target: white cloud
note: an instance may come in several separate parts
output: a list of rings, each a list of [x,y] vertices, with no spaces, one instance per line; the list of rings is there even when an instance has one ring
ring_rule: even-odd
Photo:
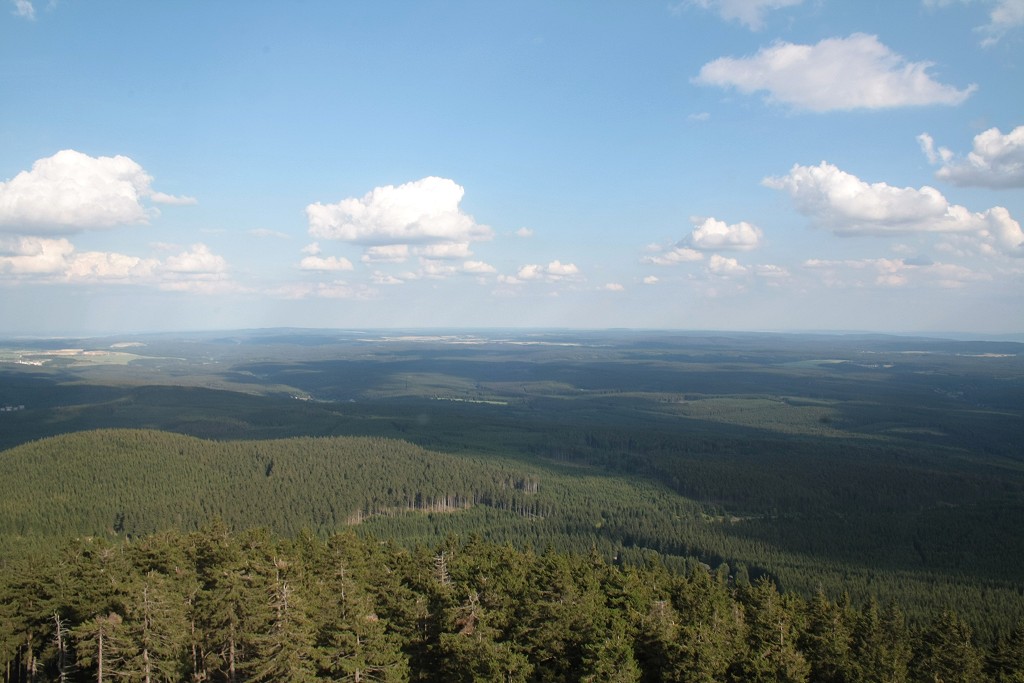
[[[529,238],[533,236],[534,232],[533,230],[527,227],[520,227],[515,233],[517,237],[524,238]]]
[[[63,272],[66,268],[68,259],[74,251],[74,246],[66,239],[50,239],[31,236],[24,236],[11,239],[0,239],[0,273],[16,275],[54,274]]]
[[[963,287],[968,283],[992,279],[988,273],[979,273],[960,265],[944,263],[914,263],[907,259],[875,258],[871,259],[831,260],[811,259],[804,262],[804,267],[818,275],[824,284],[831,287],[868,287],[872,286],[892,288],[914,286],[936,287],[946,289]]]
[[[194,205],[198,204],[198,199],[188,196],[177,196],[171,195],[161,192],[154,192],[149,195],[150,200],[155,203],[171,205]]]
[[[449,277],[453,275],[457,272],[457,267],[449,263],[428,259],[420,259],[420,268],[418,276],[434,279],[441,279]]]
[[[726,277],[741,276],[747,274],[748,269],[740,264],[735,258],[724,257],[718,254],[712,254],[709,259],[707,268],[710,273],[717,276]]]
[[[304,257],[300,262],[299,268],[303,270],[318,271],[330,271],[353,270],[353,265],[347,258],[332,256],[324,258],[319,256],[312,255]]]
[[[488,239],[492,236],[491,228],[476,223],[472,217],[462,212],[459,207],[465,190],[453,181],[445,178],[428,177],[395,187],[390,185],[376,188],[361,198],[347,198],[335,204],[310,204],[306,208],[310,234],[314,237],[371,245],[467,242]]]
[[[694,228],[689,238],[689,245],[700,250],[739,250],[746,251],[754,249],[760,245],[763,234],[759,228],[747,222],[741,222],[729,225],[710,216]]]
[[[1024,0],[999,0],[995,5],[990,14],[990,22],[986,25],[979,29],[989,35],[981,41],[983,46],[990,46],[996,43],[1011,29],[1024,26]]]
[[[857,109],[874,109],[941,104],[950,105],[961,104],[977,87],[972,85],[962,90],[937,82],[928,73],[930,62],[910,62],[881,43],[876,36],[857,33],[845,38],[829,38],[811,46],[777,42],[748,58],[723,57],[704,65],[694,81],[700,84],[734,88],[746,94],[767,90],[767,101],[815,112]]]
[[[580,273],[579,269],[575,264],[569,263],[563,264],[558,259],[546,265],[530,264],[522,266],[514,277],[500,277],[500,281],[509,284],[516,284],[529,281],[547,281],[552,282],[570,279],[578,279]]]
[[[403,263],[408,259],[409,253],[409,247],[405,244],[397,244],[395,245],[388,245],[368,247],[361,258],[361,261],[365,263]]]
[[[491,274],[496,272],[496,269],[491,265],[481,261],[465,261],[463,264],[463,271],[467,273],[480,274]]]
[[[571,263],[563,264],[560,261],[556,260],[548,264],[546,271],[549,277],[558,278],[562,278],[575,276],[579,274],[579,270],[577,266]]]
[[[699,113],[690,114],[687,118],[689,121],[698,122],[704,122],[709,121],[711,117],[709,112],[701,112]]]
[[[97,252],[86,252],[75,256],[67,265],[65,275],[68,280],[76,282],[92,281],[109,283],[115,281],[130,283],[144,282],[152,279],[160,266],[159,260],[147,259],[117,253]]]
[[[923,233],[962,233],[971,237],[976,242],[989,245],[1009,255],[1020,256],[1024,250],[1024,235],[1018,222],[1002,207],[995,207],[979,213],[970,211],[962,206],[952,204],[935,188],[924,186],[918,189],[894,187],[882,182],[870,184],[823,161],[819,166],[794,166],[787,176],[765,178],[764,186],[788,192],[800,212],[808,216],[816,224],[842,236],[871,235],[893,235]]]
[[[445,243],[431,244],[414,248],[414,253],[419,256],[432,259],[464,259],[472,255],[467,242],[458,243],[452,242]]]
[[[991,128],[975,136],[973,140],[973,149],[966,158],[958,159],[954,153],[943,147],[936,148],[930,135],[923,133],[917,137],[930,164],[942,163],[935,176],[959,186],[974,186],[994,188],[1011,188],[1024,187],[1024,126],[1019,126],[1005,135],[997,128]]]
[[[984,35],[980,45],[990,47],[999,42],[1005,35],[1010,30],[1024,26],[1024,0],[985,0],[985,4],[990,4],[992,8],[989,13],[989,23],[976,27],[976,31]],[[952,5],[955,0],[923,0],[925,6],[931,7]],[[976,1],[974,0],[959,0],[965,5]]]
[[[212,253],[205,244],[195,244],[187,250],[163,259],[145,258],[110,252],[76,252],[73,244],[65,238],[56,239],[26,236],[0,240],[0,275],[51,282],[149,285],[169,290],[203,292],[218,292],[238,289],[227,276],[228,266],[223,257]]]
[[[405,284],[405,280],[399,278],[389,274],[379,271],[375,271],[371,277],[372,281],[376,284],[389,285],[398,285]]]
[[[642,262],[655,265],[664,266],[670,266],[682,263],[694,262],[703,260],[704,256],[701,252],[692,248],[674,245],[665,246],[657,245],[652,245],[647,249],[654,253],[641,259]]]
[[[138,163],[125,156],[94,157],[72,150],[63,150],[49,157],[36,161],[30,171],[23,171],[7,182],[0,182],[0,229],[21,233],[71,232],[84,229],[108,228],[122,225],[146,223],[158,213],[156,209],[144,206],[141,200],[148,198],[153,201],[184,203],[195,202],[189,198],[175,198],[165,194],[153,192],[150,187],[152,179]]]
[[[960,255],[976,255],[990,257],[1003,255],[1015,257],[1024,257],[1024,231],[1004,207],[995,207],[985,212],[986,222],[976,233],[945,235],[943,241],[936,245],[937,248],[948,253]]]
[[[922,150],[931,164],[938,163],[940,160],[947,163],[953,156],[953,152],[946,148],[942,147],[936,148],[932,137],[926,133],[922,133],[916,137]]]
[[[691,0],[692,3],[702,8],[715,10],[724,20],[735,20],[752,30],[757,31],[764,28],[764,15],[768,11],[802,4],[803,0]]]
[[[529,264],[521,267],[515,276],[516,280],[523,281],[529,281],[541,278],[543,275],[543,267],[536,264]]]
[[[34,20],[36,17],[34,5],[31,0],[12,0],[15,7],[13,14],[15,15],[30,20]]]
[[[177,255],[168,257],[164,262],[162,270],[169,273],[192,274],[221,274],[227,270],[227,264],[224,258],[211,252],[205,244],[199,243],[191,245],[190,249]]]
[[[643,284],[650,285],[654,285],[660,282],[659,278],[655,276],[647,276],[643,278]]]
[[[619,283],[606,283],[601,289],[605,291],[616,292],[620,292],[625,290],[624,286]]]
[[[301,253],[313,256],[320,254],[322,250],[318,242],[314,242],[309,244],[302,248]]]

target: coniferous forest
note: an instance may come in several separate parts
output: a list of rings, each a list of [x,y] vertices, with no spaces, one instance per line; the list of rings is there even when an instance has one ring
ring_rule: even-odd
[[[408,548],[346,533],[322,539],[305,532],[285,540],[258,529],[232,535],[224,525],[212,525],[191,533],[163,532],[120,544],[93,537],[71,540],[45,564],[19,563],[5,575],[2,649],[7,680],[270,681],[817,681],[1019,681],[1024,674],[1024,625],[985,648],[974,644],[970,627],[951,610],[911,627],[900,605],[832,600],[819,591],[809,599],[781,593],[769,578],[739,583],[704,567],[673,573],[657,562],[642,566],[614,566],[595,553],[580,555],[486,543],[475,536]]]
[[[563,332],[441,336],[275,331],[232,335],[32,342],[0,353],[0,650],[6,681],[87,680],[734,681],[1024,681],[1024,345],[881,337]]]

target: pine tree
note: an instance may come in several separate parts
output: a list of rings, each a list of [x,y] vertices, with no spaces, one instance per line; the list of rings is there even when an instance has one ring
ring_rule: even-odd
[[[851,642],[851,673],[856,683],[904,683],[909,680],[908,667],[911,655],[909,636],[903,615],[894,605],[889,605],[882,614],[876,601],[873,597],[862,609],[854,625]]]
[[[810,665],[810,678],[817,683],[847,683],[852,680],[853,674],[850,653],[852,635],[842,610],[827,599],[820,588],[809,604],[806,621],[800,641],[801,649],[805,653]]]
[[[982,679],[982,658],[973,643],[971,629],[952,610],[947,610],[934,620],[922,633],[911,664],[912,680],[919,683],[932,683],[937,680],[946,683],[974,683]]]
[[[249,617],[246,629],[253,644],[253,655],[246,667],[251,681],[280,681],[284,683],[307,683],[316,679],[315,627],[307,612],[307,605],[302,595],[296,588],[297,582],[289,578],[290,563],[287,559],[276,557],[271,560],[272,574],[264,583],[264,597],[266,609],[262,610],[257,607]]]
[[[808,680],[809,665],[796,646],[797,631],[794,626],[792,609],[778,592],[774,583],[764,576],[744,593],[747,606],[747,650],[737,669],[741,680],[752,683],[769,682],[802,683]]]
[[[584,646],[580,683],[639,683],[642,673],[634,655],[632,639],[628,636],[625,622],[620,619],[612,619],[605,631],[604,637],[593,640]]]
[[[320,669],[330,680],[347,681],[378,681],[390,683],[402,683],[409,678],[408,658],[401,652],[399,638],[389,631],[387,622],[380,617],[373,597],[348,565],[360,556],[365,560],[366,544],[350,535],[345,537],[334,536],[325,547],[312,539],[300,539],[308,574],[312,575],[308,585],[308,592],[316,602],[317,654]]]
[[[1008,635],[1003,634],[998,638],[986,663],[986,671],[995,683],[1024,683],[1024,621]]]
[[[188,666],[189,623],[185,609],[185,599],[175,592],[166,577],[154,571],[149,571],[144,577],[139,577],[129,589],[130,594],[126,604],[126,637],[130,639],[134,647],[130,654],[126,654],[125,669],[143,683],[170,682],[184,680]]]
[[[98,615],[75,628],[73,632],[77,642],[78,664],[83,667],[92,668],[95,672],[95,680],[100,683],[122,676],[125,672],[123,667],[132,649],[132,644],[125,631],[123,618],[114,611],[104,615]]]

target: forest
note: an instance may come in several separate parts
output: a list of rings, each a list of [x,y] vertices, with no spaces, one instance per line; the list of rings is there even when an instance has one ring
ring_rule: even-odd
[[[953,612],[945,610],[918,627],[909,625],[899,604],[828,599],[821,590],[808,600],[779,590],[770,579],[730,582],[726,574],[695,565],[689,572],[671,572],[655,561],[642,566],[609,564],[596,554],[580,555],[486,543],[476,536],[406,549],[346,532],[323,539],[304,532],[286,540],[255,529],[233,535],[220,523],[190,533],[162,532],[119,544],[89,536],[66,543],[48,564],[20,563],[4,574],[1,651],[7,681],[490,681],[497,682],[786,681],[882,681],[945,682],[1020,681],[1024,675],[1024,623],[987,647],[975,646],[970,627]]]
[[[858,335],[742,335],[620,331],[440,332],[272,330],[105,339],[0,341],[0,410],[0,573],[7,680],[96,680],[99,661],[92,648],[103,629],[131,644],[108,660],[109,680],[277,680],[268,663],[273,609],[252,621],[233,670],[224,669],[223,650],[196,634],[212,595],[198,601],[205,569],[197,548],[215,535],[240,567],[237,590],[256,590],[244,603],[275,605],[288,590],[303,605],[303,680],[936,680],[1022,680],[1012,665],[1024,614],[1024,344]],[[324,663],[339,607],[322,596],[322,555],[340,544],[377,559],[353,571],[391,665],[355,673]],[[140,674],[138,588],[144,596],[164,590],[193,635],[159,636],[176,646],[162,673]],[[561,605],[586,598],[586,614],[523,613],[515,592],[544,579],[548,561],[558,563],[576,583]],[[887,654],[887,673],[866,673],[866,623],[885,623],[900,652]],[[927,649],[938,639],[965,649],[942,674]],[[106,576],[104,588],[66,590],[71,573]],[[753,634],[771,621],[781,651],[763,654]],[[532,637],[555,627],[571,629],[553,654]],[[832,663],[811,643],[827,612]],[[696,590],[721,609],[711,615],[679,593]],[[175,556],[172,566],[138,559],[142,548]],[[392,591],[412,591],[412,604],[389,605]],[[617,657],[622,679],[600,668]],[[115,564],[85,568],[100,554]],[[516,567],[497,567],[499,557],[514,558]]]

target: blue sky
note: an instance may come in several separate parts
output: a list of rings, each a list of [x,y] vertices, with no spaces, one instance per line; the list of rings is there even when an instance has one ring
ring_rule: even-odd
[[[0,38],[0,334],[78,334],[255,327],[620,327],[738,330],[856,330],[909,333],[958,331],[978,335],[1024,333],[1024,0],[747,0],[448,2],[96,2],[1,0]]]

